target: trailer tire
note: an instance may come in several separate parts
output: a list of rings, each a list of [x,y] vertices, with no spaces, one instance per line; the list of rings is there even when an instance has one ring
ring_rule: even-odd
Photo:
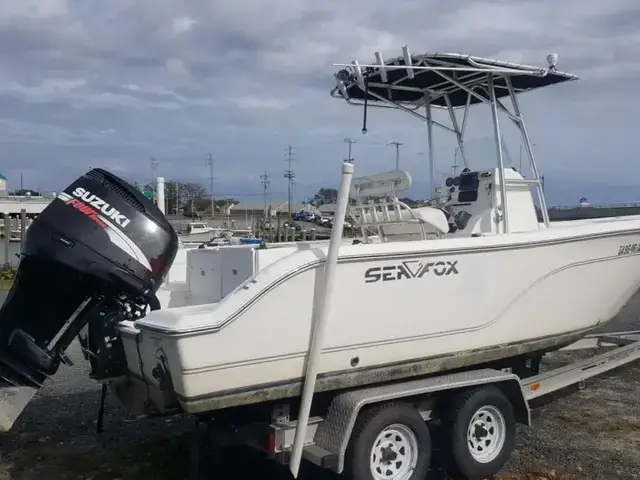
[[[360,413],[353,429],[345,459],[345,474],[353,480],[424,480],[430,467],[432,444],[429,428],[417,410],[410,405],[399,402],[372,407]]]
[[[450,454],[449,465],[450,472],[471,480],[492,477],[500,471],[509,458],[515,445],[515,416],[512,404],[506,395],[496,386],[489,386],[466,391],[457,396],[454,400],[444,425],[444,433]]]

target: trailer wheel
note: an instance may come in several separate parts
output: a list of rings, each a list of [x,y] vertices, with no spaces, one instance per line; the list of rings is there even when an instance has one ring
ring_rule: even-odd
[[[510,401],[502,391],[493,386],[466,391],[454,399],[445,431],[451,455],[450,468],[453,472],[469,479],[480,479],[496,475],[502,468],[510,456],[515,444],[515,417],[513,407]]]
[[[426,477],[430,463],[432,446],[429,428],[415,408],[405,404],[387,404],[372,408],[360,414],[353,431],[347,451],[345,473],[355,480],[422,480]]]

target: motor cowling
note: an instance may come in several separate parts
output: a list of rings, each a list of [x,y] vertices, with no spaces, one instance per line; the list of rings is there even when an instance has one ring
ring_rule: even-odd
[[[64,352],[71,342],[89,322],[91,329],[101,334],[108,333],[114,338],[115,326],[119,321],[141,315],[149,305],[157,307],[156,292],[171,267],[178,248],[178,236],[159,209],[132,185],[103,169],[93,169],[78,179],[56,197],[34,221],[27,230],[15,281],[0,311],[0,389],[12,389],[12,409],[15,403],[15,391],[25,387],[38,390],[46,378],[54,374],[65,359]],[[0,400],[0,431],[16,419],[7,419]],[[112,370],[122,368],[112,358]],[[93,368],[98,364],[104,370],[104,363],[92,361]],[[92,349],[101,350],[93,341]]]

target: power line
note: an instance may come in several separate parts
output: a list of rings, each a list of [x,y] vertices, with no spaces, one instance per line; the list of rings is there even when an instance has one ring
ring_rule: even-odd
[[[286,157],[285,161],[287,162],[287,169],[285,172],[284,176],[288,181],[288,207],[289,221],[291,224],[292,218],[292,214],[291,210],[292,202],[292,188],[295,182],[295,174],[291,167],[292,162],[294,158],[293,149],[292,145],[288,145]]]
[[[347,159],[345,159],[346,162],[353,163],[354,159],[352,157],[352,145],[358,142],[350,137],[345,137],[344,142],[348,144],[348,155]]]
[[[395,170],[399,170],[400,151],[399,147],[405,144],[402,143],[397,141],[392,141],[387,144],[387,146],[395,146],[396,151],[395,164]]]
[[[267,210],[267,199],[268,193],[267,195],[268,186],[270,185],[269,176],[265,170],[264,175],[260,175],[261,182],[263,187],[263,193],[264,211],[265,219],[268,215]]]

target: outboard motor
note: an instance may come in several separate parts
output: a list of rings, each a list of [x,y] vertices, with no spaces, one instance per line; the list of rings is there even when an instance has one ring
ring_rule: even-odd
[[[126,373],[126,365],[116,327],[122,320],[134,320],[143,316],[149,308],[160,308],[155,294],[173,263],[178,247],[178,235],[158,208],[127,182],[102,169],[94,169],[78,179],[56,197],[34,221],[27,230],[15,281],[0,312],[0,432],[9,430],[30,399],[47,378],[55,374],[61,362],[69,363],[64,351],[86,325],[89,333],[82,342],[91,362],[93,376],[102,378]]]

